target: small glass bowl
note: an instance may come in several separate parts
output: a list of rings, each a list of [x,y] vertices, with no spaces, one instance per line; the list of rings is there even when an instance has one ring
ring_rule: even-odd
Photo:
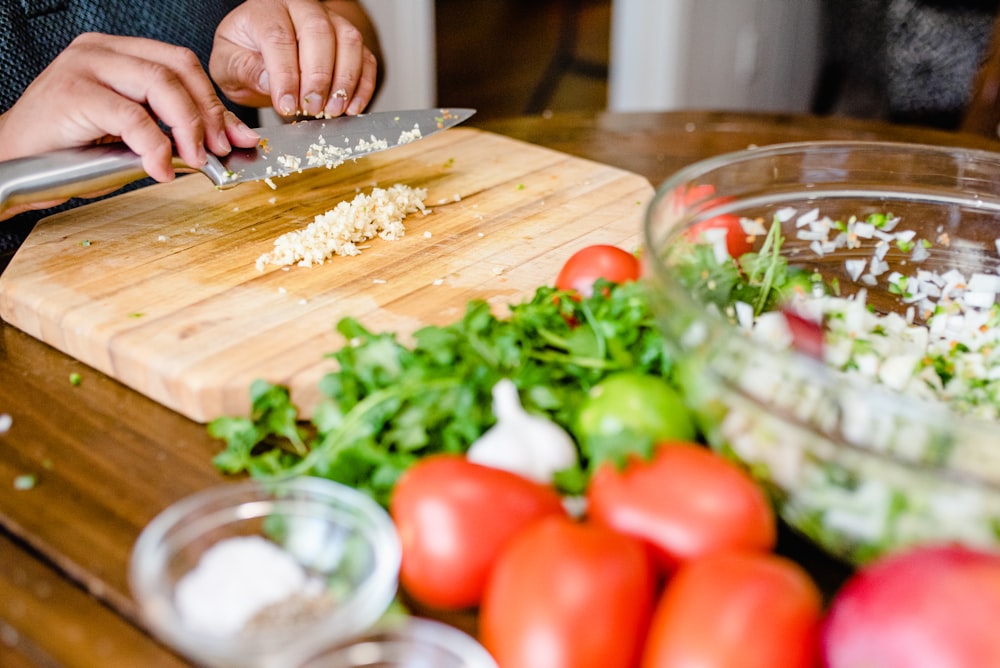
[[[324,647],[365,632],[384,614],[396,594],[401,549],[395,527],[385,510],[363,493],[332,481],[308,476],[270,482],[248,481],[211,488],[182,499],[154,518],[139,536],[130,559],[129,581],[141,615],[153,633],[173,648],[204,666],[295,666]],[[192,620],[203,615],[201,608],[185,605],[178,592],[181,587],[205,598],[205,607],[224,604],[244,595],[248,589],[272,586],[291,570],[306,577],[308,583],[254,618],[250,625],[227,633]],[[271,562],[256,569],[243,551],[209,582],[193,580],[196,567],[204,567],[211,560],[202,558],[216,546],[246,542],[247,538],[258,548],[267,540],[267,553],[280,554],[279,568]],[[210,613],[207,622],[223,616]]]
[[[1000,422],[955,411],[938,402],[894,391],[882,383],[843,373],[799,349],[778,347],[747,336],[744,329],[702,297],[711,281],[684,273],[694,252],[689,228],[726,215],[761,221],[765,229],[778,219],[784,242],[779,251],[783,259],[849,294],[864,289],[870,309],[909,318],[928,313],[914,295],[889,284],[894,272],[910,275],[920,270],[941,276],[953,268],[967,277],[977,273],[996,276],[1000,262],[1000,154],[959,148],[876,142],[822,142],[773,145],[719,156],[685,167],[662,185],[648,208],[645,224],[645,276],[659,324],[678,361],[676,375],[711,447],[743,462],[773,492],[779,512],[786,522],[830,553],[850,563],[861,564],[890,551],[917,544],[946,541],[981,547],[1000,548]],[[878,235],[832,252],[808,222],[816,215],[842,221],[886,212],[900,219],[896,230],[914,230],[913,240],[899,238],[876,250]],[[753,237],[755,251],[761,249],[765,236]]]
[[[370,632],[326,649],[303,664],[302,668],[497,668],[496,662],[478,641],[459,629],[439,621],[416,617],[396,617],[386,619]]]

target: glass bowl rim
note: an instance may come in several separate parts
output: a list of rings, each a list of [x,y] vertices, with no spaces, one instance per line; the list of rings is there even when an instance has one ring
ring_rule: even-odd
[[[390,615],[358,637],[340,642],[309,657],[303,664],[302,668],[321,668],[332,658],[340,658],[344,656],[349,660],[352,652],[357,645],[407,644],[441,650],[462,661],[467,668],[498,668],[495,659],[477,639],[464,630],[440,620],[416,615]]]

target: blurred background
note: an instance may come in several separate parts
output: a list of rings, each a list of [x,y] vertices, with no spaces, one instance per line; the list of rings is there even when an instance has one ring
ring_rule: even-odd
[[[684,109],[747,110],[847,115],[956,128],[972,82],[987,55],[999,0],[362,0],[379,26],[387,63],[385,86],[374,108],[385,109],[440,105],[477,107],[479,120],[553,111],[586,110],[638,111]]]

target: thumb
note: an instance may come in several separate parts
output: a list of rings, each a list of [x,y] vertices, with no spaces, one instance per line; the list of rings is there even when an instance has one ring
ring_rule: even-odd
[[[263,59],[259,53],[245,48],[226,40],[217,40],[210,59],[210,71],[212,78],[227,98],[238,104],[254,107],[270,106],[271,100],[268,77]]]

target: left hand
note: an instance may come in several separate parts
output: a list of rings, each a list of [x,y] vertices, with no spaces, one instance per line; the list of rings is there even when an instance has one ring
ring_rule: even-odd
[[[225,17],[217,29],[210,61],[210,74],[226,96],[238,104],[255,107],[273,106],[278,113],[287,117],[299,114],[338,116],[345,113],[352,115],[362,112],[373,96],[377,84],[379,46],[375,31],[360,3],[350,0],[247,0]]]

